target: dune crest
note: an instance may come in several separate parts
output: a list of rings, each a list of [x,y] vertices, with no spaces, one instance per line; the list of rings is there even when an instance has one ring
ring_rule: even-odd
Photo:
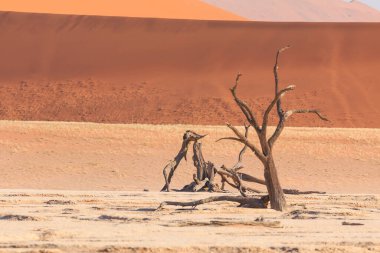
[[[230,12],[197,0],[108,0],[66,0],[62,1],[40,0],[13,0],[11,1],[0,1],[0,11],[8,11],[27,12],[40,13],[63,14],[89,15],[110,16],[139,17],[165,18],[180,19],[222,20],[245,20],[245,19]]]

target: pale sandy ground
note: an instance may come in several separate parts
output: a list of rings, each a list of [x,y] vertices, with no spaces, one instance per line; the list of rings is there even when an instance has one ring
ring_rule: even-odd
[[[241,145],[234,142],[214,142],[221,137],[232,136],[232,132],[226,126],[155,125],[114,125],[110,124],[0,121],[0,163],[1,173],[0,182],[1,188],[26,189],[91,190],[142,190],[146,188],[155,191],[161,189],[164,183],[162,170],[166,163],[176,155],[181,145],[184,131],[191,129],[201,134],[208,134],[203,141],[203,152],[206,160],[210,160],[218,166],[223,165],[232,166],[236,161]],[[275,147],[275,157],[282,183],[284,188],[297,188],[303,190],[317,190],[332,193],[380,193],[380,129],[340,129],[318,128],[286,128]],[[178,188],[191,181],[192,175],[195,171],[192,160],[192,150],[191,146],[187,162],[183,161],[177,171],[173,181],[173,187]],[[262,166],[248,151],[245,157],[245,172],[263,178]]]
[[[322,195],[288,196],[289,209],[282,213],[268,209],[264,210],[237,208],[235,204],[226,202],[201,206],[195,209],[182,209],[168,207],[160,211],[154,211],[162,200],[187,200],[205,197],[210,194],[139,192],[99,192],[15,190],[1,190],[0,195],[0,252],[183,252],[348,252],[380,252],[380,210],[379,195]],[[341,224],[345,222],[364,224],[355,226]]]

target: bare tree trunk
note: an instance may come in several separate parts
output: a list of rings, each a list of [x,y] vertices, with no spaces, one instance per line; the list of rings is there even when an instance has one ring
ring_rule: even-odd
[[[270,200],[271,208],[279,211],[283,211],[286,207],[286,202],[284,194],[278,178],[277,171],[272,155],[270,154],[267,158],[267,162],[265,165],[264,171],[264,175],[266,182],[267,189],[269,196]]]
[[[197,179],[200,180],[204,180],[206,177],[206,163],[203,156],[201,146],[203,145],[199,142],[194,142],[193,147],[193,161],[194,165],[197,169]]]

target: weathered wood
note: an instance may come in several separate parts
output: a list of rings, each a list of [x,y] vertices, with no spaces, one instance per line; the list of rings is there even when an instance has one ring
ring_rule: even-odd
[[[326,194],[326,192],[320,191],[302,191],[295,189],[285,189],[282,191],[286,194],[293,195],[297,195],[314,194]]]
[[[260,128],[255,117],[247,104],[247,103],[240,99],[236,94],[236,89],[239,83],[240,77],[243,75],[239,73],[238,74],[235,80],[235,84],[230,90],[233,96],[235,101],[239,106],[239,107],[245,116],[248,121],[250,125],[252,125],[254,129],[258,132],[260,132]]]
[[[207,176],[206,167],[206,163],[203,156],[201,146],[202,148],[202,143],[198,142],[194,142],[193,147],[193,157],[192,157],[195,168],[196,166],[197,172],[197,179],[200,180],[204,180]]]
[[[205,204],[207,203],[224,201],[235,202],[241,204],[238,206],[242,207],[257,208],[267,208],[269,200],[269,196],[264,196],[260,198],[251,197],[233,196],[214,196],[209,198],[193,201],[188,202],[166,201],[161,203],[157,209],[157,210],[161,210],[165,206],[171,205],[174,206],[189,207],[193,207],[193,208],[199,205]]]
[[[193,174],[193,179],[194,181],[189,184],[184,186],[180,191],[185,192],[195,192],[201,190],[205,185],[208,181],[208,180],[209,179],[201,180],[198,179],[196,174]]]
[[[244,157],[245,152],[248,147],[249,146],[245,145],[244,146],[240,152],[239,151],[238,159],[237,163],[231,168],[232,170],[237,171],[243,168],[243,163],[242,165],[243,159],[243,155]],[[249,124],[245,124],[244,126],[245,130],[245,137],[248,138],[248,135],[250,126]]]
[[[223,166],[215,172],[222,177],[222,184],[223,182],[228,184],[234,188],[238,189],[242,196],[247,197],[246,192],[251,192],[260,193],[262,192],[258,190],[247,186],[242,183],[242,180],[240,176],[238,176],[242,174],[230,169],[228,169],[224,166]],[[224,190],[224,187],[222,187],[222,190]],[[230,178],[232,181],[228,180]]]
[[[242,181],[251,182],[257,183],[262,185],[266,185],[266,184],[265,180],[260,179],[253,176],[249,175],[245,173],[241,173],[239,172],[237,173],[239,177],[240,177]]]
[[[206,190],[210,192],[221,192],[218,185],[214,181],[216,170],[214,164],[210,162],[205,162],[205,160],[202,151],[202,143],[195,141],[193,145],[193,163],[197,170],[197,173],[193,175],[193,182],[188,185],[184,186],[181,191],[193,192],[202,191]]]
[[[264,176],[270,200],[271,206],[271,208],[279,211],[283,211],[286,207],[286,200],[277,174],[277,170],[272,156],[270,156],[269,158],[268,156],[268,161],[264,168]]]
[[[225,140],[232,140],[237,141],[243,144],[248,146],[260,161],[265,162],[265,157],[261,151],[251,142],[235,127],[228,123],[227,122],[227,127],[228,127],[235,133],[236,137],[228,137],[222,138],[216,141]]]
[[[162,191],[170,191],[170,183],[175,171],[183,158],[186,160],[186,156],[188,149],[188,147],[191,142],[195,142],[204,137],[206,136],[204,135],[200,135],[192,131],[188,130],[184,133],[183,138],[183,140],[182,145],[178,153],[173,160],[172,160],[165,166],[163,170],[163,174],[165,179],[165,184],[161,190]]]

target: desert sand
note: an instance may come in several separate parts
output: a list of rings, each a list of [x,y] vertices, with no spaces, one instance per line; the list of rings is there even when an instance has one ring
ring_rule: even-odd
[[[16,190],[0,190],[0,252],[217,252],[253,252],[260,253],[289,252],[356,253],[380,251],[380,214],[379,195],[326,195],[288,196],[289,208],[284,213],[268,210],[238,208],[232,203],[207,204],[196,208],[179,208],[167,207],[159,211],[155,211],[160,202],[166,200],[181,200],[186,201],[206,197],[210,194],[138,192],[96,192]],[[347,223],[360,225],[342,225]]]
[[[34,13],[67,14],[89,15],[110,16],[139,17],[161,18],[184,19],[219,20],[247,20],[244,18],[215,6],[205,3],[199,0],[139,0],[70,0],[61,1],[39,0],[14,0],[10,1],[6,0],[0,0],[0,11],[14,11]]]
[[[222,125],[227,121],[237,124],[243,124],[240,114],[229,93],[237,71],[243,73],[239,92],[258,113],[269,101],[273,92],[273,68],[274,54],[279,47],[289,44],[293,47],[282,56],[280,64],[280,79],[282,87],[291,84],[297,85],[296,92],[287,96],[283,106],[291,109],[301,107],[320,109],[330,119],[330,123],[321,122],[314,117],[295,117],[289,121],[289,125],[297,126],[344,127],[380,127],[379,75],[380,63],[378,59],[380,52],[380,23],[282,23],[180,20],[35,14],[0,12],[2,38],[0,44],[0,118],[15,120],[82,121],[117,123],[192,124]]]
[[[267,21],[272,22],[274,21],[287,22],[291,21],[296,22],[380,22],[380,12],[357,0],[353,1],[347,0],[265,0],[201,0],[203,1],[251,20],[260,21]]]
[[[231,166],[237,162],[237,157],[241,148],[240,144],[229,142],[215,142],[218,138],[232,136],[231,130],[224,126],[162,125],[133,125],[51,122],[24,122],[0,121],[0,130],[2,136],[0,143],[0,166],[3,172],[0,181],[1,188],[26,189],[88,190],[146,190],[159,191],[164,184],[162,169],[177,153],[181,146],[183,133],[189,129],[208,136],[202,141],[204,158],[214,163],[218,167],[222,165]],[[380,194],[380,129],[339,129],[317,128],[286,128],[274,150],[278,168],[283,187],[304,190],[326,191],[330,193],[369,193]],[[177,171],[172,184],[173,188],[179,188],[192,181],[192,176],[195,171],[192,160],[192,148],[190,148],[187,162],[183,161]],[[263,179],[262,165],[248,151],[244,161],[246,165],[245,172]],[[252,185],[258,189],[266,190],[258,186]]]

